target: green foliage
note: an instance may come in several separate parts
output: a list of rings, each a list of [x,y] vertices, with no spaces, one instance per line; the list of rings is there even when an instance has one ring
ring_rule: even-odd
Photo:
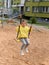
[[[29,21],[28,22],[28,23],[33,24],[35,24],[37,22],[36,18],[32,17],[31,17]]]

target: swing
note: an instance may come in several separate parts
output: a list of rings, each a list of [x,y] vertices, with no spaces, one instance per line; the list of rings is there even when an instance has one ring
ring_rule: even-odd
[[[18,30],[17,35],[17,39],[20,31],[20,24]],[[15,40],[18,42],[20,42],[20,40],[18,39]]]

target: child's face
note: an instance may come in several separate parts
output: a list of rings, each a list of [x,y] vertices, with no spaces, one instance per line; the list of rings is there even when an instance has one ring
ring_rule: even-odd
[[[22,26],[25,27],[27,23],[26,22],[25,20],[23,23],[22,21]]]

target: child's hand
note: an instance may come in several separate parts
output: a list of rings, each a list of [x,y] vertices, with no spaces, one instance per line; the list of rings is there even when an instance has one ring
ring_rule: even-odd
[[[16,41],[19,42],[20,41],[16,36]]]
[[[17,39],[15,40],[18,42],[21,40]]]

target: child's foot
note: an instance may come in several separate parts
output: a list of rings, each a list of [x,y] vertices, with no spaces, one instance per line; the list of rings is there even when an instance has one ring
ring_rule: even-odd
[[[29,52],[27,47],[25,50],[27,53]]]
[[[24,55],[24,53],[22,49],[20,53],[22,55]]]

